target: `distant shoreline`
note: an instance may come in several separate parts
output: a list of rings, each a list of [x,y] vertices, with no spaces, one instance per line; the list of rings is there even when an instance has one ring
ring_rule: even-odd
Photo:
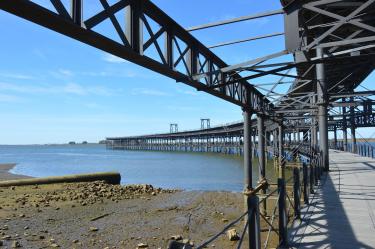
[[[89,143],[85,144],[81,143],[77,143],[73,144],[65,143],[60,144],[56,143],[53,143],[49,144],[0,144],[0,146],[66,146],[64,145],[69,146],[86,145],[90,146],[91,145],[104,145],[106,144],[94,143]]]
[[[9,180],[25,178],[32,178],[29,176],[14,174],[10,173],[10,170],[14,168],[16,165],[16,163],[0,163],[0,181],[3,180]]]

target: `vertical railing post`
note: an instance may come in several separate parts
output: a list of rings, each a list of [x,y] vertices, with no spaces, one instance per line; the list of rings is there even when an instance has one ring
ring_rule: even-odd
[[[314,168],[314,170],[315,174],[314,172],[315,180],[315,185],[318,185],[318,182],[320,178],[319,177],[318,164],[316,155],[313,155],[313,157],[312,161]]]
[[[309,204],[308,195],[308,171],[306,163],[305,162],[301,165],[303,165],[303,196],[304,202],[306,205]]]
[[[281,247],[285,247],[288,245],[287,234],[287,224],[286,205],[285,197],[286,199],[285,186],[285,180],[279,177],[278,182],[278,189],[279,199],[278,203],[279,213],[279,246]]]
[[[247,206],[249,207],[248,211],[249,227],[249,248],[252,249],[259,249],[261,248],[261,244],[260,233],[261,235],[260,226],[259,205],[259,198],[255,195],[253,195],[247,199],[248,203]],[[252,225],[249,224],[254,224]]]
[[[294,200],[294,215],[296,219],[300,219],[300,172],[298,167],[295,167],[293,170],[294,186],[293,184]]]
[[[279,157],[279,174],[278,181],[279,201],[278,205],[279,211],[279,243],[281,247],[286,246],[287,246],[288,242],[287,237],[287,222],[286,207],[285,202],[286,204],[285,182],[285,169],[284,146],[284,129],[282,121],[282,115],[281,118],[281,122],[279,125],[278,139],[279,147],[279,153],[278,151]]]
[[[310,162],[309,169],[310,173],[309,174],[310,184],[309,189],[310,187],[310,193],[313,194],[314,192],[315,178],[314,173],[314,169],[312,164]]]

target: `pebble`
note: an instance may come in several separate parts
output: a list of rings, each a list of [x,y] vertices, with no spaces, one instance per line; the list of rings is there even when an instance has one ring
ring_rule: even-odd
[[[137,246],[137,248],[148,248],[148,244],[146,243],[139,243]]]
[[[17,241],[13,241],[11,245],[12,248],[17,248],[21,247],[21,244]]]
[[[232,228],[234,229],[229,229],[226,233],[228,238],[230,241],[234,241],[239,240],[239,236],[236,230],[237,229]]]
[[[5,240],[10,240],[11,238],[11,236],[10,235],[6,235],[1,238]]]
[[[80,240],[76,239],[71,242],[75,243],[78,243],[79,241]]]
[[[94,232],[100,230],[96,227],[90,227],[89,230]]]
[[[59,245],[55,243],[53,243],[49,246],[56,248],[60,246]]]
[[[177,240],[175,241],[179,240],[182,240],[182,236],[180,235],[174,235],[170,237],[172,240]]]

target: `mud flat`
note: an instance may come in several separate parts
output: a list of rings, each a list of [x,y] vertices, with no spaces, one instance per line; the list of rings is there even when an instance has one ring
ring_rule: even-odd
[[[227,224],[238,217],[243,213],[243,197],[241,193],[223,192],[210,192],[167,190],[156,188],[150,185],[112,185],[100,181],[87,183],[65,183],[42,185],[0,187],[0,240],[1,248],[11,248],[16,245],[22,248],[51,248],[55,247],[64,248],[124,248],[134,249],[141,245],[139,248],[166,248],[171,239],[188,240],[194,245],[198,245],[218,232]],[[236,241],[230,241],[225,234],[217,240],[210,244],[209,248],[220,248],[225,249],[236,248]],[[238,232],[242,231],[243,221],[235,227]]]
[[[12,168],[16,166],[16,164],[14,163],[8,163],[4,164],[0,164],[0,180],[12,180],[16,179],[31,178],[27,176],[13,174],[8,171],[12,169]]]

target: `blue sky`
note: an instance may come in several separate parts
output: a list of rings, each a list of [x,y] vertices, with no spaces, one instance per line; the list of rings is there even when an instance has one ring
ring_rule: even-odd
[[[178,123],[180,130],[196,128],[200,127],[200,118],[211,118],[211,125],[241,120],[242,115],[239,107],[204,93],[148,70],[56,33],[4,12],[0,11],[1,53],[0,70],[0,144],[64,143],[70,141],[85,141],[95,142],[108,136],[130,135],[169,131],[169,122]],[[186,1],[156,0],[152,1],[184,27],[188,27],[201,24],[280,8],[279,1],[258,1],[238,0],[228,1],[196,0]],[[207,46],[230,40],[246,38],[251,36],[283,31],[283,24],[281,15],[257,20],[249,21],[192,33]],[[270,39],[215,49],[213,51],[229,64],[234,64],[279,51],[284,49],[283,36]],[[84,14],[86,18],[98,10],[93,1],[85,1],[88,5]],[[100,28],[110,35],[114,35],[111,26],[104,23]],[[265,77],[255,82],[272,82],[272,77]],[[49,8],[48,0],[34,1]],[[370,88],[371,83],[365,83]]]

